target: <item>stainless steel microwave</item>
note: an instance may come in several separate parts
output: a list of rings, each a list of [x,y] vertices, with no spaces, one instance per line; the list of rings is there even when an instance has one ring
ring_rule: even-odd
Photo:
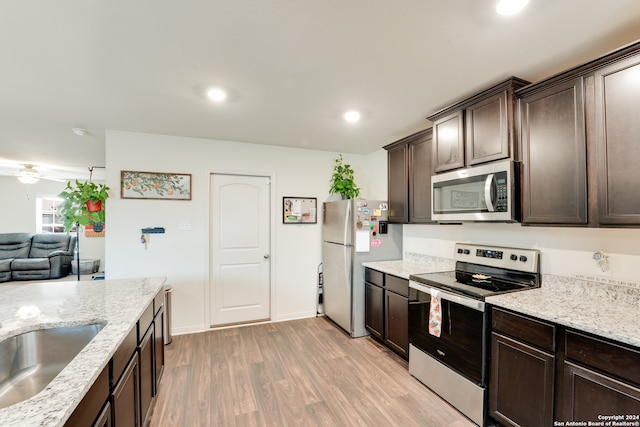
[[[516,222],[520,221],[519,196],[519,163],[510,160],[506,160],[440,174],[431,177],[432,220],[440,222],[476,222],[483,221],[506,222]]]

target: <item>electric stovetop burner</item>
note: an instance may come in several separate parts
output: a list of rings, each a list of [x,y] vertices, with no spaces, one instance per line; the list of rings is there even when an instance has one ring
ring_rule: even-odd
[[[538,287],[540,286],[539,262],[539,251],[531,249],[510,248],[457,243],[455,247],[456,270],[449,272],[419,274],[410,276],[411,280],[450,292],[467,296],[476,299],[483,300],[488,296]]]

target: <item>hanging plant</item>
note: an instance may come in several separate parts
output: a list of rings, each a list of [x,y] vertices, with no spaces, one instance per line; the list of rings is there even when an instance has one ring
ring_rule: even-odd
[[[63,200],[57,207],[59,214],[61,215],[63,224],[67,233],[77,224],[84,226],[92,225],[95,231],[102,230],[105,220],[105,201],[109,197],[108,193],[109,187],[89,181],[83,182],[76,180],[74,185],[69,181],[64,191],[57,196]]]
[[[341,153],[335,161],[332,178],[331,181],[330,194],[340,194],[343,199],[359,198],[360,190],[354,180],[354,170],[352,169],[350,164],[343,164],[343,158]]]

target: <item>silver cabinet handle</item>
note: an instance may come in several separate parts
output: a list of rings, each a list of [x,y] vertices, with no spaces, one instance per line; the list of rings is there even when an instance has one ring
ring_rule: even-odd
[[[269,259],[270,257],[270,255],[269,254],[265,254],[263,255],[264,259]]]

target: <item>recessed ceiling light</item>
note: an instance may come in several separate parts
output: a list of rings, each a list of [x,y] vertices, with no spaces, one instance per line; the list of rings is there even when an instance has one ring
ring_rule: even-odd
[[[207,97],[211,100],[215,102],[220,102],[224,101],[227,97],[227,94],[223,89],[219,88],[209,88],[207,92]]]
[[[343,116],[344,120],[350,123],[355,123],[359,121],[361,117],[361,115],[358,111],[353,110],[345,112]]]
[[[512,15],[517,13],[523,9],[527,5],[529,0],[499,0],[496,9],[497,13],[501,15]]]

